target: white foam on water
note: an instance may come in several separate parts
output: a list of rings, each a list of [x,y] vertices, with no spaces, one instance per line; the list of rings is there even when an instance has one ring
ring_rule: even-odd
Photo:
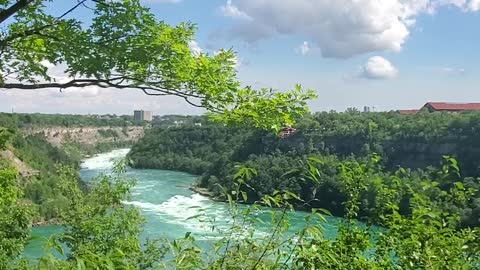
[[[138,185],[134,186],[132,190],[139,191],[140,193],[138,194],[141,194],[141,191],[146,191],[150,190],[156,186],[155,184],[142,184],[144,185],[136,184]]]
[[[203,234],[211,228],[212,224],[209,220],[215,218],[216,220],[221,219],[222,221],[226,220],[225,213],[225,209],[213,204],[209,199],[198,194],[194,194],[190,196],[175,195],[166,201],[160,204],[156,204],[148,202],[136,201],[128,201],[123,203],[135,206],[146,212],[150,212],[162,217],[163,222],[180,225],[193,232]],[[188,219],[199,214],[202,215],[197,218]]]
[[[185,228],[185,231],[190,231],[195,234],[197,238],[204,240],[209,240],[220,239],[225,236],[219,234],[218,230],[223,231],[227,230],[232,224],[232,218],[228,216],[228,212],[225,206],[218,204],[199,194],[194,194],[188,197],[180,195],[176,195],[161,204],[156,204],[148,202],[136,201],[132,201],[124,202],[125,204],[134,206],[139,208],[143,211],[153,213],[161,217],[163,222],[181,226]],[[257,229],[255,233],[255,237],[265,237],[267,233]],[[215,224],[216,231],[211,230]],[[245,235],[237,235],[233,237],[242,237]],[[200,215],[198,218],[188,218]]]
[[[81,167],[82,169],[97,170],[107,170],[112,169],[115,162],[121,159],[126,157],[126,156],[130,150],[131,149],[117,149],[119,150],[114,150],[110,152],[96,155],[93,157],[86,159],[82,162]]]
[[[225,205],[214,202],[203,196],[198,194],[193,194],[189,196],[176,195],[161,203],[150,202],[141,200],[142,195],[153,189],[162,189],[157,184],[150,181],[142,181],[142,179],[136,179],[140,182],[132,190],[132,195],[135,196],[132,201],[125,201],[124,204],[137,207],[144,212],[153,214],[153,218],[159,218],[162,222],[183,227],[185,231],[189,231],[195,234],[198,239],[207,240],[219,239],[223,237],[218,231],[223,231],[229,228],[232,224],[232,220]],[[81,165],[82,169],[91,170],[108,171],[112,169],[115,162],[125,157],[131,149],[119,149],[107,153],[99,154],[83,161]],[[255,235],[261,236],[265,234],[264,232],[257,230]],[[168,177],[169,173],[163,172],[162,177]],[[216,230],[212,231],[212,225],[215,225]],[[188,218],[200,215],[198,218]]]
[[[202,207],[208,207],[210,201],[206,198],[198,194],[194,194],[189,197],[180,195],[176,195],[172,197],[166,201],[160,204],[155,204],[148,202],[134,201],[128,202],[124,202],[125,204],[137,206],[138,207],[145,211],[154,212],[170,215],[177,218],[186,218],[185,215],[191,214],[195,214],[196,210]]]

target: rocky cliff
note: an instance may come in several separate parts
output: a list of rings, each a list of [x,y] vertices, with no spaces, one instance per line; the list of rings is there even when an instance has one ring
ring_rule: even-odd
[[[91,147],[103,143],[117,142],[118,143],[134,143],[140,139],[144,134],[144,127],[131,126],[129,127],[74,127],[70,128],[62,127],[33,127],[25,128],[23,131],[25,135],[39,134],[43,133],[48,141],[53,145],[59,147],[68,141],[77,143],[86,147]]]
[[[38,174],[38,171],[32,168],[17,157],[16,158],[15,154],[9,149],[1,151],[0,152],[0,159],[4,159],[8,161],[12,166],[14,166],[22,177],[27,177]]]
[[[144,135],[144,127],[132,126],[130,127],[74,127],[70,128],[62,127],[29,127],[22,130],[22,136],[26,136],[38,134],[43,134],[48,142],[54,146],[66,150],[68,145],[75,144],[81,155],[98,152],[97,146],[102,145],[108,145],[107,149],[122,146],[130,145],[136,142]],[[40,173],[15,154],[15,148],[12,146],[7,149],[0,152],[0,160],[6,160],[15,167],[22,176],[27,178]]]

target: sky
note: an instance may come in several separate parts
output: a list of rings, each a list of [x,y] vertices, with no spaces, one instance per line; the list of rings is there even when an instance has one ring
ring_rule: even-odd
[[[480,0],[144,0],[143,2],[159,20],[175,25],[183,21],[189,21],[198,24],[196,39],[190,44],[192,49],[211,54],[221,48],[232,48],[237,54],[238,76],[243,85],[250,85],[256,88],[266,87],[282,91],[291,89],[297,84],[316,91],[319,97],[309,104],[312,111],[344,110],[351,107],[361,108],[368,106],[378,111],[419,108],[428,101],[455,102],[480,102]],[[134,109],[152,110],[156,115],[171,114],[202,114],[202,110],[191,106],[174,97],[152,97],[133,90],[102,89],[90,88],[65,90],[61,93],[56,89],[23,92],[19,90],[0,91],[0,110],[22,112],[102,114],[106,113],[131,114]],[[47,8],[54,14],[62,14],[75,0],[57,1]],[[78,9],[70,16],[83,19],[88,23],[88,10]]]

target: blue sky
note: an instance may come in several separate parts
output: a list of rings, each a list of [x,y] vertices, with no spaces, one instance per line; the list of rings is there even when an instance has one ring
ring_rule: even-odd
[[[319,99],[310,104],[313,111],[334,109],[340,111],[350,107],[374,106],[379,110],[418,108],[428,101],[480,102],[480,26],[480,0],[270,0],[147,0],[143,2],[160,19],[172,24],[188,20],[199,25],[196,42],[203,51],[210,53],[220,48],[233,48],[238,54],[238,76],[244,84],[286,90],[299,83],[318,92]],[[138,93],[124,93],[96,90],[80,92],[67,96],[37,94],[33,105],[25,101],[24,97],[11,93],[0,99],[1,110],[8,111],[13,107],[16,111],[95,113],[127,113],[136,108],[152,110],[157,114],[181,113],[186,114],[202,112],[174,98],[158,98],[146,97]],[[52,13],[59,13],[74,1],[54,1],[55,5],[49,7]],[[72,16],[88,19],[88,10],[79,10]]]

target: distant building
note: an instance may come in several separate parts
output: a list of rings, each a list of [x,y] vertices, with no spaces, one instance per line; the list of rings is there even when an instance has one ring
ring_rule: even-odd
[[[135,110],[134,113],[134,121],[139,122],[143,121],[144,117],[144,115],[143,111],[137,110]]]
[[[480,103],[455,103],[435,102],[429,102],[424,105],[422,109],[425,109],[431,112],[443,111],[452,112],[471,111],[475,111],[480,110]]]
[[[150,123],[153,119],[153,115],[151,111],[144,111],[144,121],[149,121]]]
[[[152,121],[153,117],[152,113],[151,111],[135,110],[134,113],[134,121],[138,122],[149,121],[149,122]]]
[[[408,110],[399,110],[398,112],[401,114],[406,115],[415,114],[421,111],[417,109],[410,109]]]
[[[371,112],[371,108],[367,106],[364,106],[363,112],[366,113]]]
[[[411,114],[415,114],[421,111],[432,112],[451,112],[474,111],[480,111],[480,103],[459,103],[439,102],[428,102],[420,109],[399,110],[398,113],[406,115]]]

